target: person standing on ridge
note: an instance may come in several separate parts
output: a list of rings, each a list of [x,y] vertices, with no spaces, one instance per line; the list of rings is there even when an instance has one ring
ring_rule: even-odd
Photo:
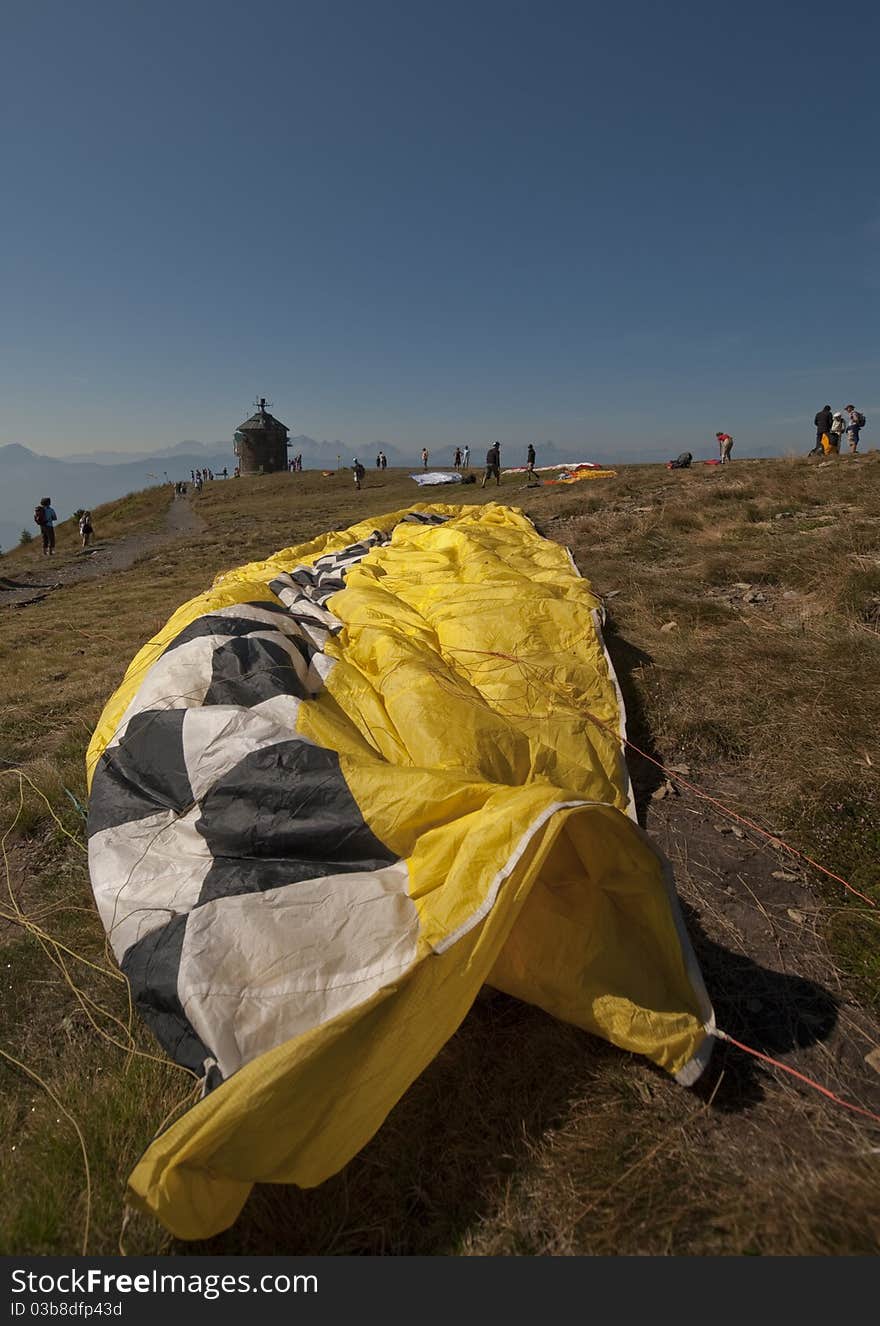
[[[381,469],[384,470],[387,468],[387,458],[383,450],[379,452],[381,463]]]
[[[814,447],[809,454],[823,454],[830,441],[830,434],[833,417],[830,405],[825,405],[816,415],[814,421],[816,429],[816,441]],[[823,434],[827,440],[823,445]]]
[[[42,549],[44,555],[54,555],[56,539],[54,526],[57,521],[57,516],[51,505],[50,497],[44,497],[35,509],[34,518],[41,530],[42,538]]]
[[[469,463],[470,449],[469,445],[464,446],[462,462],[464,470],[467,470],[469,467]]]
[[[355,488],[360,490],[366,473],[365,467],[356,457],[353,468]]]
[[[500,485],[500,442],[496,441],[490,447],[487,452],[485,473],[481,485],[484,488],[488,479],[495,476],[496,486]]]
[[[381,469],[381,452],[377,452],[375,463],[377,469]]]
[[[424,469],[427,470],[428,464],[429,453],[427,448],[423,448],[421,453],[421,457]]]
[[[462,466],[462,457],[461,448],[457,447],[454,454],[454,467],[456,470],[460,470]]]
[[[723,465],[729,463],[734,440],[732,436],[723,432],[716,432],[716,438],[719,445],[720,463]]]
[[[843,418],[842,411],[835,411],[833,415],[830,434],[831,449],[835,454],[839,454],[841,440],[846,427]]]
[[[533,444],[529,443],[527,449],[527,470],[530,475],[535,472],[536,452]]]
[[[866,420],[864,414],[856,410],[853,404],[845,406],[850,418],[849,422],[846,426],[847,436],[850,454],[857,454],[861,428],[865,426]]]
[[[84,551],[90,544],[93,534],[93,528],[90,511],[84,511],[79,521],[79,530],[82,542],[82,547]],[[180,487],[182,490],[183,486],[181,483]]]

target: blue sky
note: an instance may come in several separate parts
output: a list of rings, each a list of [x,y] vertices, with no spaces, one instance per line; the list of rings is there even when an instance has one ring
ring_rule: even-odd
[[[715,429],[733,432],[741,455],[807,449],[817,408],[856,402],[880,430],[880,189],[877,181],[879,20],[875,3],[603,4],[371,0],[310,3],[18,2],[1,19],[4,203],[0,214],[0,443],[18,442],[49,454],[227,439],[261,393],[293,431],[362,447],[379,438],[407,450],[500,438],[513,447],[548,438],[571,452],[655,456],[685,449],[708,454]]]

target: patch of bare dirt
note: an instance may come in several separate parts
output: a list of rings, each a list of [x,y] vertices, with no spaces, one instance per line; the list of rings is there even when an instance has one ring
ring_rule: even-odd
[[[91,547],[57,560],[46,556],[40,573],[22,573],[15,578],[0,577],[0,608],[21,608],[45,599],[52,592],[85,581],[103,578],[125,570],[141,559],[169,542],[200,533],[205,527],[205,522],[193,508],[188,497],[174,496],[168,508],[164,530],[156,533],[137,533],[110,540],[99,540]]]
[[[818,891],[812,867],[783,849],[784,828],[765,826],[781,836],[771,841],[734,820],[681,784],[672,792],[659,774],[652,794],[646,787],[643,770],[640,792],[645,827],[672,863],[685,917],[721,1029],[759,1051],[778,1059],[861,1107],[880,1113],[880,1073],[875,1067],[880,1049],[880,1028],[847,989],[834,962],[825,938],[832,903]],[[760,1080],[767,1070],[722,1045],[716,1052],[716,1061],[738,1060],[736,1071],[722,1084],[715,1107],[737,1111],[760,1089]],[[688,770],[688,782],[727,807],[742,803],[749,796],[733,774]],[[820,1101],[811,1090],[794,1084],[806,1105]],[[794,1117],[785,1126],[798,1127]]]

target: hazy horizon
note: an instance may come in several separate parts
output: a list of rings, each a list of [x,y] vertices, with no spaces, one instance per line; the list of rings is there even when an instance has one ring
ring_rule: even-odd
[[[530,437],[521,443],[500,437],[504,458],[525,455],[529,441],[537,448],[540,466],[542,448],[556,459],[564,455],[568,460],[618,459],[619,463],[652,463],[671,458],[688,449],[696,456],[713,456],[718,453],[715,436],[696,436],[689,430],[690,436],[682,434],[667,438],[659,436],[650,441],[619,443],[605,438],[593,443],[586,439],[565,444],[551,438]],[[395,463],[407,465],[419,461],[422,445],[428,445],[431,466],[441,467],[450,465],[456,448],[470,445],[472,462],[483,460],[483,453],[495,439],[492,435],[477,441],[467,439],[426,443],[418,442],[396,442],[379,437],[354,445],[347,439],[329,439],[297,435],[290,440],[299,442],[305,454],[317,447],[329,456],[338,450],[343,467],[349,465],[354,454],[365,461],[373,461],[376,448],[391,449],[400,459]],[[231,467],[235,462],[231,440],[206,441],[183,439],[152,449],[134,442],[128,449],[120,445],[89,449],[44,450],[23,441],[0,441],[0,451],[9,446],[21,446],[36,456],[50,460],[101,463],[99,457],[112,457],[112,464],[134,463],[151,459],[173,461],[174,453],[184,456],[205,452],[205,457],[229,454]],[[735,457],[742,458],[769,459],[795,453],[805,455],[816,438],[811,419],[799,432],[790,446],[755,443],[751,448],[735,437]],[[871,450],[870,437],[865,433],[863,450]],[[298,447],[293,445],[289,453],[292,458]]]

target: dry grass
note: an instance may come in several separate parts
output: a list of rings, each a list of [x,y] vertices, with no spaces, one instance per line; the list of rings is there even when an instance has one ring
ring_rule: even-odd
[[[862,1253],[876,1250],[879,1230],[876,1135],[793,1087],[722,1053],[717,1098],[678,1090],[644,1064],[500,995],[486,992],[452,1041],[402,1100],[373,1142],[339,1175],[314,1192],[269,1188],[257,1191],[233,1231],[191,1251],[381,1253]],[[819,467],[803,461],[739,462],[728,472],[634,467],[601,484],[526,490],[518,478],[490,490],[444,490],[443,500],[506,500],[523,507],[546,533],[568,545],[614,613],[609,638],[625,688],[634,738],[669,761],[726,777],[725,795],[877,897],[880,639],[874,605],[880,595],[880,455]],[[186,1075],[155,1059],[156,1045],[132,1015],[92,905],[82,849],[83,751],[99,713],[135,651],[181,601],[203,589],[217,572],[373,512],[395,509],[423,497],[405,475],[389,471],[355,494],[349,477],[293,476],[209,485],[195,503],[207,523],[203,535],[163,546],[112,579],[79,584],[5,617],[0,662],[0,832],[6,831],[11,899],[0,877],[0,1045],[41,1075],[83,1128],[92,1168],[90,1252],[115,1252],[123,1215],[124,1178],[159,1123],[190,1089]],[[0,1098],[0,1252],[76,1252],[85,1218],[82,1157],[71,1125],[34,1081],[3,1065]],[[744,983],[771,979],[750,962],[761,936],[744,917],[777,933],[779,909],[752,878],[740,912],[713,877],[719,866],[710,844],[697,866],[674,850],[715,1002],[735,1031]],[[779,958],[839,1001],[847,988],[868,1003],[880,989],[875,918],[830,884],[823,898],[814,879],[809,923]],[[99,535],[160,528],[166,495],[153,489],[100,513]],[[125,1232],[128,1252],[187,1251],[139,1216]],[[823,1033],[813,1036],[814,1074],[849,1083],[847,1065],[827,1058]],[[0,558],[0,575],[41,564],[33,547]],[[879,1037],[863,1023],[857,1062]],[[31,921],[27,929],[13,919],[14,897]],[[749,602],[734,585],[747,582],[762,596]]]

